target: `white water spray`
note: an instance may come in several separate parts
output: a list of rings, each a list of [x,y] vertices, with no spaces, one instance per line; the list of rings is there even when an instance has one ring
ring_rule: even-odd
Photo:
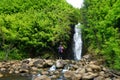
[[[81,30],[79,26],[80,26],[80,22],[79,24],[75,25],[75,32],[73,37],[74,41],[73,52],[74,50],[74,59],[76,60],[80,60],[81,59],[82,45],[81,32]]]

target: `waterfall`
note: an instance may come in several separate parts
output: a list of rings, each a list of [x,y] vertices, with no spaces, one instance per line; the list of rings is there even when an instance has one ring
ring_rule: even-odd
[[[75,60],[80,60],[81,59],[82,45],[81,32],[81,30],[79,26],[80,26],[80,22],[79,24],[75,25],[75,32],[73,37],[74,45],[73,47],[74,57]]]

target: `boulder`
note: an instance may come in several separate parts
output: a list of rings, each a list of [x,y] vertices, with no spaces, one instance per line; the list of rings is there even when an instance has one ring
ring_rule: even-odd
[[[63,68],[64,66],[64,62],[61,60],[57,60],[56,63],[56,67],[59,68]]]
[[[78,68],[76,71],[76,73],[83,74],[86,72],[85,68]]]
[[[51,66],[55,63],[51,60],[45,60],[45,63],[49,66]]]
[[[33,80],[51,80],[51,78],[49,78],[49,77],[45,75],[40,75],[42,76],[38,76]]]
[[[74,76],[72,80],[81,80],[82,76],[81,74],[74,74]]]
[[[44,75],[48,75],[50,73],[47,71],[41,71],[41,74]]]
[[[100,71],[101,69],[101,67],[97,65],[91,64],[89,64],[88,67],[95,71]]]
[[[2,75],[4,74],[0,73],[0,78],[4,76]]]
[[[41,59],[37,59],[37,60],[33,62],[33,66],[38,67],[42,67],[44,62],[45,61]]]
[[[89,68],[86,68],[87,73],[88,72],[92,72],[93,70],[92,69],[88,67]]]
[[[83,73],[82,79],[84,80],[85,79],[86,80],[93,79],[97,76],[99,75],[96,73],[89,72],[84,74]]]
[[[65,79],[66,78],[70,78],[74,75],[73,71],[66,71],[64,74]]]

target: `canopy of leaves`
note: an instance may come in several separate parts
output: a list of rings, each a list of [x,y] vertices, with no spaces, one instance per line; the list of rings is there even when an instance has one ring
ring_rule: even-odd
[[[81,9],[81,14],[82,18],[81,19],[81,23],[82,23],[84,27],[83,28],[83,37],[84,43],[87,48],[88,52],[90,52],[94,53],[98,55],[103,55],[107,63],[107,65],[111,67],[111,68],[120,69],[120,37],[120,19],[120,12],[119,8],[120,4],[120,0],[84,0],[84,5]]]
[[[75,24],[78,21],[75,15],[77,11],[76,9],[75,9],[64,0],[24,0],[0,0],[0,34],[1,50],[3,49],[3,45],[11,45],[11,44],[17,49],[24,52],[34,54],[34,53],[38,53],[42,50],[51,50],[61,41],[63,42],[65,46],[66,46],[68,39],[69,41],[70,36],[70,32],[71,28],[69,27],[71,24]]]

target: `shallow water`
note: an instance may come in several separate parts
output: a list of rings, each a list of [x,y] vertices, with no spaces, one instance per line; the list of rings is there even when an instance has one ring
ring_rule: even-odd
[[[0,78],[0,80],[31,80],[31,76],[30,75],[28,76],[23,76],[19,74],[5,74],[4,72],[4,76]]]

